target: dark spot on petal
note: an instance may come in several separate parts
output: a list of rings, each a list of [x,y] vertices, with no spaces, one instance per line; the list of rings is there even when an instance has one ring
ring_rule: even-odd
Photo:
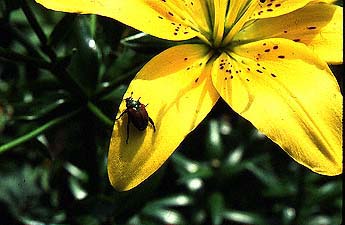
[[[271,50],[269,49],[265,49],[264,52],[269,52]]]
[[[260,0],[261,3],[265,3],[267,1],[265,0]]]
[[[163,17],[162,16],[158,16],[159,19],[163,19]]]
[[[262,71],[257,69],[256,71],[259,73],[264,73]]]
[[[227,80],[227,77],[225,77],[224,80]]]
[[[289,31],[285,30],[284,29],[284,33],[287,33]]]
[[[294,42],[299,42],[301,40],[299,39],[293,39]]]
[[[280,7],[282,5],[278,3],[278,4],[275,5],[275,7]]]
[[[183,59],[186,61],[189,59],[187,57]]]
[[[199,77],[195,79],[195,83],[197,83],[199,79]]]
[[[274,47],[273,45],[273,49],[276,49],[274,50],[278,49],[278,47],[276,44]]]
[[[282,59],[286,57],[283,55],[280,55],[277,57]]]
[[[231,74],[230,78],[233,79],[233,76]]]
[[[272,73],[271,74],[272,77],[276,77],[276,75]]]
[[[168,13],[170,16],[174,16],[174,15],[172,12],[168,12]]]
[[[266,10],[269,12],[273,11],[273,9],[270,9],[270,8]]]
[[[311,26],[307,27],[307,29],[312,30],[318,28],[315,26]]]
[[[250,80],[247,78],[246,79],[249,83]]]

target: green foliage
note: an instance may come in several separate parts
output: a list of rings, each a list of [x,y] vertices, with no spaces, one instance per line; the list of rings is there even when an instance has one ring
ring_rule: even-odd
[[[108,224],[192,224],[311,225],[332,225],[341,223],[342,193],[341,177],[327,177],[318,175],[297,164],[276,145],[257,131],[253,126],[233,112],[225,103],[220,101],[198,128],[189,135],[163,167],[149,179],[133,190],[126,192],[116,192],[108,181],[106,166],[107,154],[114,118],[124,92],[138,70],[154,55],[171,46],[171,42],[163,41],[137,32],[111,19],[92,15],[65,14],[49,11],[32,2],[4,0],[0,2],[0,210],[0,224],[81,224],[85,225]],[[340,83],[343,66],[332,67]]]

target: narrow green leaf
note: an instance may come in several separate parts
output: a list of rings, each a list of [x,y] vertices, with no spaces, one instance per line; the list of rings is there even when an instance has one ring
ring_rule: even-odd
[[[212,193],[210,197],[208,199],[208,207],[209,207],[212,224],[217,225],[221,224],[223,220],[224,202],[224,200],[222,194],[218,192],[214,192],[216,193]]]
[[[77,14],[65,14],[63,18],[56,24],[48,38],[47,44],[48,46],[57,47],[58,44],[65,39],[68,33],[72,31],[75,20],[75,19],[77,16]]]

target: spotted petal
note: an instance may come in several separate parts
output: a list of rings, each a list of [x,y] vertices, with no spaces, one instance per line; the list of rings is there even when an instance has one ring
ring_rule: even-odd
[[[321,3],[311,3],[303,8],[282,16],[257,20],[244,28],[234,36],[234,41],[240,41],[245,42],[258,40],[267,38],[278,37],[286,38],[298,42],[304,43],[323,59],[329,63],[337,64],[342,63],[343,59],[343,11],[342,7]]]
[[[258,19],[274,17],[286,14],[294,11],[303,7],[309,3],[312,2],[321,2],[322,1],[309,0],[257,0],[258,4],[257,8],[256,9],[251,17],[251,19]],[[332,2],[328,0],[327,0],[323,0],[322,2]]]
[[[212,73],[213,83],[223,99],[239,114],[250,121],[257,128],[280,146],[296,161],[318,173],[328,175],[336,175],[342,173],[342,97],[337,82],[326,64],[314,55],[305,45],[284,39],[267,39],[234,47],[228,54],[223,54],[215,61]]]
[[[219,96],[212,84],[210,73],[212,64],[206,64],[210,56],[208,50],[204,45],[182,45],[170,48],[152,59],[149,63],[146,64],[131,83],[124,97],[125,98],[129,97],[132,91],[134,99],[141,97],[140,100],[143,104],[149,104],[146,108],[149,115],[155,123],[156,132],[154,132],[152,126],[147,127],[145,131],[139,131],[131,124],[128,144],[126,144],[126,127],[127,119],[125,116],[115,122],[108,158],[108,172],[111,183],[117,190],[127,190],[136,186],[156,171],[173,152],[187,135],[201,122],[211,109],[217,100]],[[123,102],[120,107],[117,117],[125,110],[125,103]]]
[[[110,17],[144,32],[160,38],[172,40],[184,40],[189,39],[198,35],[196,24],[186,19],[184,11],[177,7],[171,7],[167,5],[165,1],[121,0],[37,0],[35,1],[50,9],[66,12],[70,12],[88,14],[95,14]],[[185,5],[184,7],[187,9],[192,5]]]

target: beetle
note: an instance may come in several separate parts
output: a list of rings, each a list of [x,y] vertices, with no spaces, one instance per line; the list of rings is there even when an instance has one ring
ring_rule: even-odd
[[[129,125],[131,121],[135,127],[140,131],[144,131],[147,127],[149,122],[152,126],[155,133],[156,129],[153,121],[149,116],[146,110],[146,107],[148,104],[145,105],[140,102],[140,97],[136,100],[134,100],[132,96],[134,92],[131,92],[131,96],[127,98],[123,99],[126,101],[126,108],[120,115],[116,120],[120,119],[124,114],[127,114],[127,133],[126,144],[128,144],[129,134]]]

